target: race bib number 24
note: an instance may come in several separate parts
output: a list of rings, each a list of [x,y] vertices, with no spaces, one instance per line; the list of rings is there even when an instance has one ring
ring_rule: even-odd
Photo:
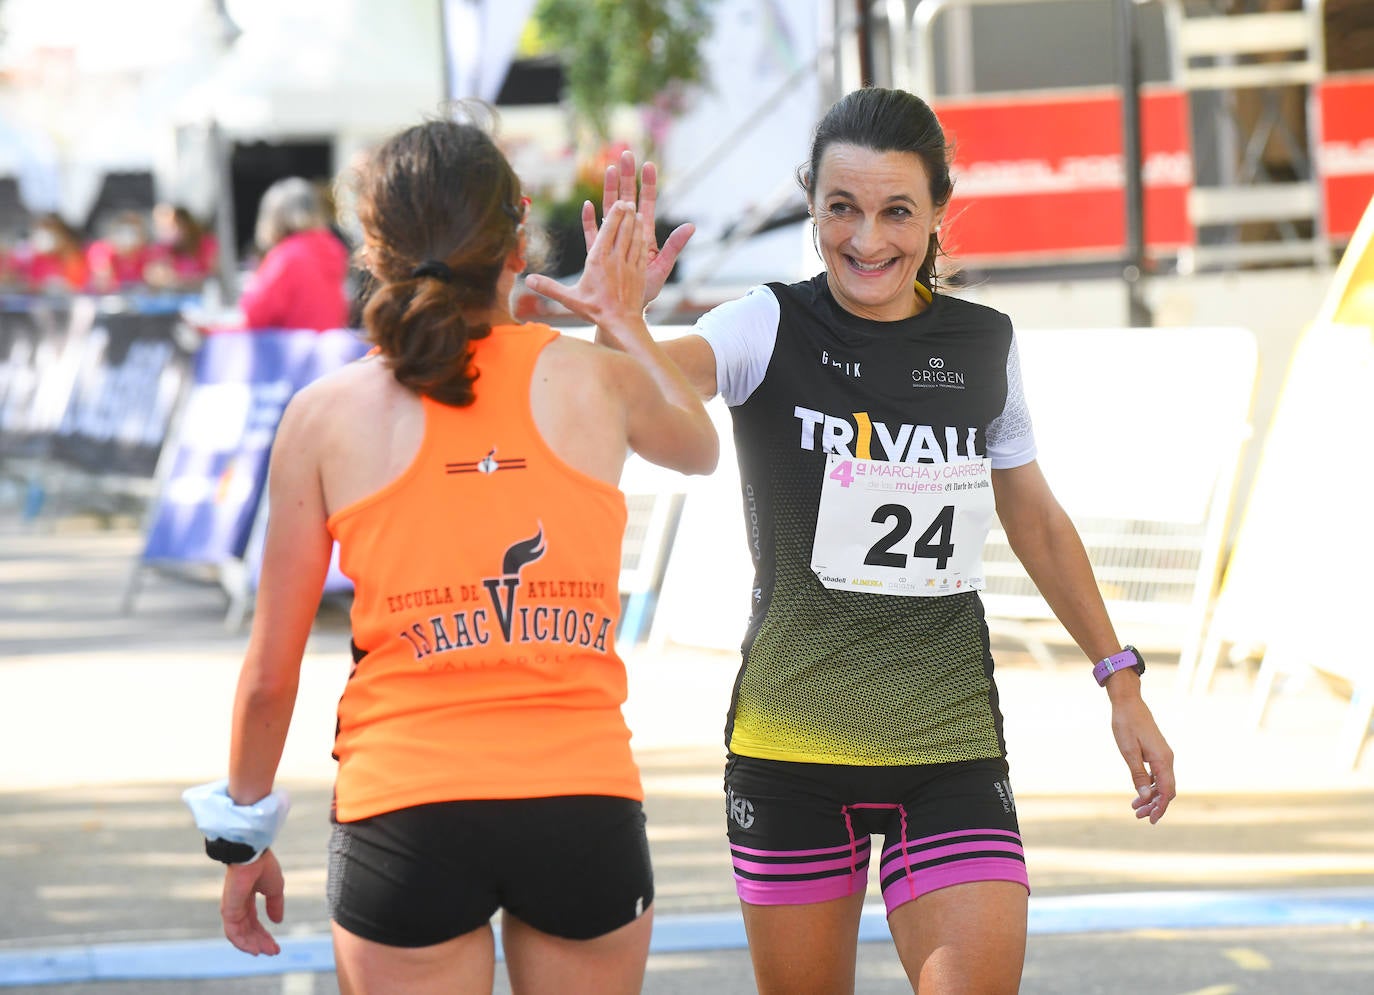
[[[811,566],[825,588],[901,596],[940,596],[984,588],[982,552],[995,512],[989,458],[947,463],[893,463],[829,454],[825,468]]]

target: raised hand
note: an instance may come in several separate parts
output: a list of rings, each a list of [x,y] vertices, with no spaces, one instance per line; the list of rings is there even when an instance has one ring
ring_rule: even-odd
[[[636,192],[635,156],[631,150],[624,150],[618,162],[607,166],[603,184],[603,218],[616,202],[627,202],[636,207],[646,237],[648,265],[645,283],[644,306],[657,298],[668,278],[680,253],[695,232],[695,226],[689,223],[677,227],[669,235],[662,247],[658,247],[655,220],[657,192],[656,166],[651,162],[644,163]],[[584,236],[589,252],[597,234],[596,213],[593,205],[587,200],[582,209]]]
[[[643,328],[644,291],[647,267],[647,246],[643,227],[636,215],[633,202],[615,201],[611,206],[589,249],[586,264],[577,283],[570,288],[546,276],[532,274],[525,279],[527,288],[555,301],[585,320],[596,325],[617,344],[621,344],[625,326],[630,325],[637,331]]]

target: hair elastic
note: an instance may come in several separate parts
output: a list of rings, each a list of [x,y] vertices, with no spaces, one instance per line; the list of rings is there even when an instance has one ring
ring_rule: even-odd
[[[429,259],[423,262],[412,270],[411,275],[412,279],[433,278],[448,283],[455,283],[455,274],[449,266],[440,260]]]

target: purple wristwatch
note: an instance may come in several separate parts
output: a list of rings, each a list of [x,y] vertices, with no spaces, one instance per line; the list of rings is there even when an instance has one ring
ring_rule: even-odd
[[[1104,686],[1108,678],[1115,672],[1126,669],[1133,669],[1139,674],[1143,674],[1145,670],[1145,665],[1142,657],[1136,648],[1130,645],[1125,645],[1121,651],[1099,661],[1093,668],[1093,675],[1100,686]]]

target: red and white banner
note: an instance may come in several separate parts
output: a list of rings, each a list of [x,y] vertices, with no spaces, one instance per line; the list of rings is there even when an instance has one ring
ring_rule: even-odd
[[[1322,180],[1328,237],[1335,242],[1344,242],[1351,236],[1374,195],[1374,73],[1354,73],[1329,76],[1322,80],[1318,89],[1321,135],[1317,167]]]
[[[944,102],[933,106],[954,149],[955,186],[944,234],[947,247],[957,260],[1011,263],[1121,257],[1126,247],[1126,218],[1121,99],[1116,89]],[[1151,253],[1169,253],[1194,242],[1194,232],[1187,216],[1187,197],[1193,178],[1187,100],[1181,91],[1152,87],[1141,94],[1141,118],[1146,247]]]

